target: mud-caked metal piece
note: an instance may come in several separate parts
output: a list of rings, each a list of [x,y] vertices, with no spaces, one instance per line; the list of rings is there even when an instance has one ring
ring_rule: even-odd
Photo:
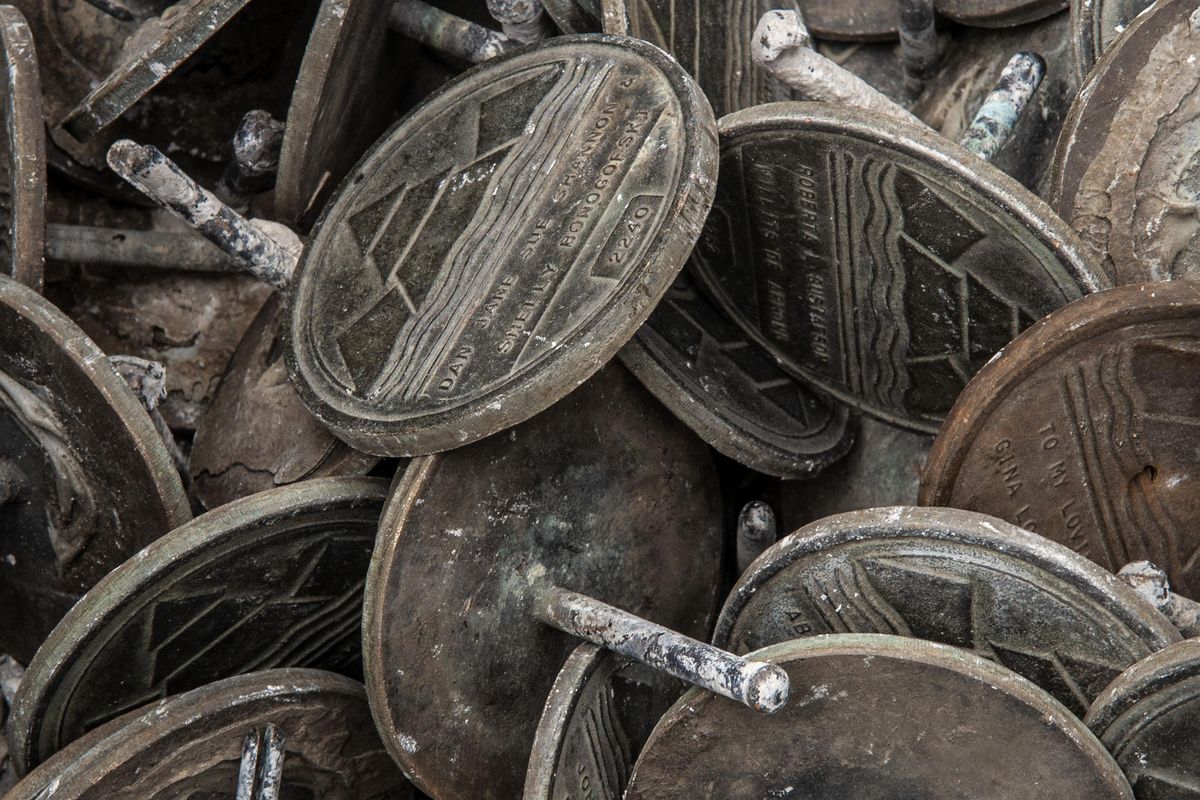
[[[546,38],[550,33],[551,23],[541,0],[487,0],[488,11],[497,22],[501,23],[504,33],[515,41],[526,44],[534,43]]]
[[[534,612],[543,588],[555,585],[596,598],[693,637],[705,637],[720,581],[721,511],[716,475],[707,447],[673,417],[618,364],[611,364],[553,407],[508,432],[440,455],[414,460],[389,499],[368,580],[364,618],[364,664],[373,708],[385,741],[410,776],[429,794],[445,800],[496,800],[519,796],[539,716],[555,675],[579,641],[539,621]]]
[[[546,12],[563,33],[572,34],[594,33],[601,32],[602,5],[601,0],[543,0]]]
[[[1153,4],[1152,0],[1070,0],[1070,18],[1072,38],[1073,65],[1077,82],[1083,82],[1101,57],[1129,27],[1139,15]]]
[[[839,404],[829,402],[780,369],[763,350],[751,342],[699,290],[691,276],[683,272],[636,335],[619,353],[622,362],[678,417],[717,450],[740,463],[767,474],[790,478],[810,477],[840,459],[849,449],[853,440],[848,411]]]
[[[273,724],[285,733],[285,767],[279,793],[282,798],[325,798],[329,800],[410,800],[411,788],[387,754],[374,727],[361,683],[321,670],[291,668],[266,670],[224,679],[144,706],[101,726],[34,770],[6,797],[10,800],[95,800],[124,796],[156,800],[190,797],[233,798],[237,788],[243,732]]]
[[[0,6],[0,101],[0,115],[3,119],[0,135],[0,235],[0,274],[8,275],[38,291],[42,289],[44,263],[46,182],[45,128],[42,114],[40,81],[33,35],[25,18],[15,6]]]
[[[641,752],[625,796],[629,800],[755,800],[762,798],[929,798],[987,797],[991,800],[1027,800],[1032,797],[1065,800],[1132,800],[1133,795],[1117,764],[1085,726],[1059,703],[1013,672],[956,648],[890,636],[840,635],[790,641],[758,651],[754,656],[784,667],[796,688],[795,702],[767,718],[697,690],[689,691],[665,714]]]
[[[248,329],[233,355],[207,409],[197,425],[190,458],[194,495],[209,509],[258,492],[316,477],[366,475],[379,461],[378,457],[356,451],[333,436],[305,407],[288,380],[279,342],[283,313],[280,297],[270,297]]]
[[[1200,184],[1195,129],[1200,116],[1200,0],[1172,0],[1156,4],[1136,19],[1093,69],[1071,108],[1061,133],[1055,158],[1051,202],[1118,284],[1200,277]]]
[[[716,154],[711,112],[699,89],[675,61],[645,42],[617,37],[555,37],[470,71],[430,99],[384,137],[343,184],[315,229],[293,281],[286,345],[289,373],[303,401],[320,420],[351,446],[382,455],[419,455],[460,446],[528,419],[570,391],[612,357],[643,323],[678,273],[694,243],[714,190]]]
[[[6,609],[4,626],[0,626],[0,649],[27,663],[54,625],[84,592],[138,549],[191,517],[182,485],[153,424],[107,358],[75,324],[32,290],[8,278],[0,278],[0,454],[19,489],[0,509],[0,607]]]
[[[261,729],[254,729],[244,737],[237,780],[235,800],[279,800],[284,762],[286,737],[279,727],[271,722]]]
[[[1200,533],[1191,522],[1200,512],[1200,500],[1193,483],[1200,469],[1195,437],[1198,415],[1193,375],[1200,366],[1200,288],[1188,280],[1121,287],[1079,300],[1039,323],[1010,345],[967,386],[934,443],[922,481],[921,504],[965,508],[997,516],[1071,548],[1114,572],[1129,562],[1148,559],[1166,570],[1176,591],[1189,598],[1200,597]]]
[[[1041,84],[1046,70],[1046,62],[1039,54],[1030,52],[1022,52],[1014,55],[1005,66],[995,86],[985,98],[961,140],[962,147],[989,162],[1006,145],[1018,123],[1025,108]]]
[[[756,500],[746,504],[739,513],[736,532],[736,551],[737,567],[739,574],[745,571],[755,559],[776,542],[778,535],[778,524],[775,513],[771,506],[762,501]]]
[[[190,479],[187,469],[187,461],[165,419],[158,409],[161,402],[167,398],[166,369],[161,363],[134,356],[120,355],[109,357],[110,363],[134,393],[149,416],[186,488],[190,490]]]
[[[1185,638],[1200,637],[1200,603],[1181,596],[1171,591],[1168,578],[1165,571],[1148,561],[1139,561],[1123,566],[1118,573],[1118,577],[1163,613]]]
[[[1025,676],[1081,715],[1111,680],[1130,665],[1180,638],[1174,627],[1150,604],[1110,574],[1067,549],[994,518],[959,510],[900,507],[842,514],[810,524],[781,540],[745,572],[725,603],[712,641],[739,654],[796,637],[845,632],[898,634],[972,650]]]
[[[218,192],[239,207],[247,206],[250,198],[270,188],[278,169],[284,133],[284,123],[278,121],[265,110],[257,109],[249,112],[244,116],[233,137],[233,156],[218,187]]]
[[[905,73],[906,87],[910,95],[915,96],[919,94],[927,81],[935,75],[940,58],[940,48],[935,25],[934,0],[898,0],[897,5],[901,61]]]
[[[1200,641],[1190,640],[1172,646],[1134,665],[1115,680],[1090,708],[1084,721],[1110,752],[1123,770],[1137,798],[1175,798],[1179,800],[1200,797],[1200,738],[1197,734],[1200,723]]]
[[[922,126],[899,123],[881,114],[820,103],[780,103],[739,112],[721,119],[721,173],[716,200],[691,262],[692,271],[722,310],[792,375],[878,419],[932,434],[970,376],[1025,327],[1055,308],[1107,284],[1106,275],[1087,260],[1073,234],[1046,204],[988,164]]]
[[[24,773],[93,728],[135,707],[230,676],[272,667],[319,667],[358,677],[361,673],[360,624],[363,586],[387,483],[379,479],[334,478],[309,481],[240,500],[201,516],[165,536],[113,571],[78,603],[53,632],[31,663],[8,725],[15,762]]]
[[[387,24],[395,30],[429,47],[468,62],[476,64],[482,63],[520,46],[521,42],[513,39],[501,32],[492,30],[442,10],[421,0],[394,0],[387,17]]]

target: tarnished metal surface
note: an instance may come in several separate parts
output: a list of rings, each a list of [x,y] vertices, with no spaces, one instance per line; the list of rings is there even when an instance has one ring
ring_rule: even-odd
[[[556,37],[469,72],[417,109],[380,141],[342,188],[319,221],[295,276],[285,343],[290,377],[308,408],[345,442],[383,456],[430,453],[465,444],[527,419],[559,399],[597,370],[636,332],[675,278],[695,241],[714,189],[715,149],[711,112],[695,83],[663,52],[630,38]],[[468,116],[473,121],[470,135],[461,135]]]
[[[493,30],[447,12],[422,0],[394,0],[388,12],[387,22],[392,29],[427,46],[451,56],[475,64],[482,63],[519,47],[521,43],[498,31]]]
[[[601,0],[544,0],[545,10],[563,33],[571,34],[594,33],[601,31]]]
[[[755,559],[776,542],[778,535],[778,524],[775,513],[769,505],[761,501],[751,501],[743,507],[738,516],[736,538],[736,547],[737,567],[739,574],[745,571]]]
[[[934,0],[899,0],[897,7],[901,60],[904,69],[907,89],[910,95],[917,95],[928,80],[936,74],[940,56],[940,48],[935,25]]]
[[[286,754],[284,748],[286,736],[274,723],[269,723],[261,729],[256,729],[247,734],[243,742],[235,800],[279,800],[282,781],[283,762]]]
[[[962,24],[983,27],[1009,27],[1035,21],[1069,8],[1070,0],[983,0],[937,0],[937,9],[940,14]]]
[[[1141,13],[1153,4],[1152,0],[1071,0],[1070,13],[1073,38],[1074,67],[1077,81],[1081,82],[1088,76],[1097,61]]]
[[[1038,53],[1022,52],[1014,55],[1005,66],[995,86],[986,96],[960,141],[964,148],[986,160],[991,160],[1007,143],[1020,120],[1023,111],[1040,86],[1046,72],[1046,63]]]
[[[898,34],[898,4],[889,0],[801,0],[800,5],[805,21],[815,34],[825,39],[852,41],[874,41],[895,39]]]
[[[1140,561],[1125,565],[1118,571],[1118,577],[1147,600],[1169,619],[1185,638],[1200,636],[1200,603],[1181,596],[1171,591],[1165,571],[1148,561]]]
[[[625,800],[759,800],[763,798],[925,798],[932,800],[984,797],[994,800],[1098,800],[1134,797],[1118,766],[1088,729],[1052,698],[1012,672],[955,648],[888,636],[842,635],[792,641],[761,650],[755,656],[784,666],[797,689],[797,701],[768,718],[694,689],[681,698],[654,730],[635,767]]]
[[[0,133],[0,226],[4,234],[0,239],[0,273],[8,275],[38,291],[42,290],[44,261],[46,182],[45,128],[41,108],[41,90],[33,37],[25,17],[14,6],[0,6],[0,111],[4,119]]]

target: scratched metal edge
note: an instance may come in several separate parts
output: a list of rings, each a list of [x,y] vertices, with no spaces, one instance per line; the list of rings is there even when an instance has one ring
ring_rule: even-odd
[[[991,28],[1001,28],[1018,26],[1046,18],[1069,8],[1071,0],[1053,0],[1039,3],[1035,2],[1027,3],[1011,11],[1000,14],[970,13],[976,4],[959,0],[937,0],[936,7],[938,13],[958,23],[974,27]]]
[[[1200,676],[1200,639],[1185,639],[1134,664],[1119,675],[1092,704],[1083,721],[1117,758],[1121,754],[1120,740],[1137,731],[1143,725],[1153,721],[1145,718],[1144,711],[1131,718],[1127,715],[1137,710],[1142,701],[1152,698],[1157,692],[1183,681]]]
[[[33,35],[24,15],[14,6],[2,5],[0,9],[0,48],[7,75],[5,113],[6,130],[9,146],[9,187],[12,218],[10,222],[11,275],[40,294],[44,288],[45,212],[47,190],[45,124],[42,116],[40,75]]]

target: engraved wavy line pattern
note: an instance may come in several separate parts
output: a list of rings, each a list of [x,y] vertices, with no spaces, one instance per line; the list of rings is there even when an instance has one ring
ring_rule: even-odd
[[[622,746],[621,738],[615,730],[619,725],[612,708],[613,700],[611,689],[604,687],[597,695],[597,703],[587,709],[585,716],[585,735],[595,769],[595,778],[600,784],[602,798],[619,798],[623,787],[628,781],[628,754]]]
[[[888,241],[889,236],[897,236],[899,229],[899,212],[894,200],[894,191],[888,192],[894,179],[894,167],[882,165],[872,159],[863,161],[862,177],[868,202],[865,243],[871,255],[872,268],[869,285],[862,294],[872,312],[869,324],[871,335],[869,348],[862,353],[865,363],[864,371],[875,379],[867,387],[878,404],[893,407],[902,407],[901,377],[905,372],[903,359],[896,361],[897,326],[904,309],[892,303],[896,277],[902,268],[901,263],[892,259]]]

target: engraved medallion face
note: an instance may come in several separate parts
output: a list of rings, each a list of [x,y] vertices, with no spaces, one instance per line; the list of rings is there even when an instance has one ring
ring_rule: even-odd
[[[1200,125],[1200,27],[1191,21],[1200,4],[1197,0],[1173,0],[1156,5],[1136,20],[1091,71],[1063,126],[1055,159],[1052,204],[1118,284],[1200,277],[1200,223],[1195,212],[1200,198],[1200,148],[1197,144]]]
[[[556,39],[472,70],[425,103],[382,139],[345,182],[318,224],[292,283],[288,368],[304,403],[342,439],[368,452],[396,455],[428,453],[462,445],[527,419],[562,397],[608,360],[642,323],[681,268],[711,201],[716,164],[712,120],[704,96],[678,65],[656,49],[632,39],[594,36]]]
[[[933,133],[866,112],[813,103],[788,103],[752,109],[721,119],[721,176],[717,199],[691,261],[698,279],[722,309],[791,374],[881,420],[932,434],[970,376],[1021,330],[1046,313],[1103,284],[1105,278],[1083,259],[1069,230],[1044,203],[992,167]]]
[[[284,309],[278,296],[273,294],[247,330],[213,396],[212,403],[198,424],[189,463],[195,495],[210,509],[258,492],[316,477],[366,475],[378,462],[378,458],[356,451],[336,438],[308,412],[289,382],[279,342]]]
[[[7,234],[0,237],[0,271],[38,291],[42,288],[44,260],[44,235],[46,192],[44,125],[41,109],[40,83],[32,33],[25,18],[13,6],[1,6],[0,11],[0,59],[4,63],[0,75],[0,116],[4,117],[0,136],[0,228]]]
[[[111,573],[73,608],[38,651],[22,682],[8,728],[15,764],[24,773],[85,733],[114,718],[152,702],[230,676],[273,667],[320,667],[357,677],[361,675],[360,629],[363,586],[387,483],[373,479],[320,479],[245,499],[202,516],[162,538]]]
[[[1114,756],[1139,798],[1175,798],[1179,800],[1200,797],[1200,737],[1197,730],[1200,717],[1200,641],[1187,640],[1162,651],[1132,667],[1115,680],[1088,712],[1085,722]]]
[[[162,534],[191,517],[178,473],[145,411],[103,354],[79,328],[33,291],[7,278],[0,278],[0,499],[0,607],[7,610],[7,621],[0,628],[0,650],[25,663],[74,602],[114,567]]]
[[[854,440],[845,407],[826,401],[785,373],[700,293],[690,276],[681,274],[649,319],[620,354],[621,360],[668,408],[714,448],[737,461],[767,474],[793,478],[810,477],[845,455]]]
[[[581,645],[570,655],[551,690],[536,734],[522,800],[571,800],[580,796],[603,800],[622,800],[637,755],[661,716],[683,692],[686,686],[676,679],[591,644]]]
[[[674,56],[700,85],[718,117],[730,112],[755,105],[792,98],[792,90],[752,61],[748,44],[761,15],[773,9],[800,10],[795,0],[618,0],[613,4],[625,12],[607,16],[605,32],[633,36],[652,43]],[[622,18],[629,22],[626,30],[612,29]]]
[[[273,723],[286,738],[279,798],[302,800],[409,800],[412,789],[385,751],[374,727],[361,683],[324,671],[307,669],[273,669],[226,679],[147,705],[101,727],[34,770],[5,797],[11,800],[179,800],[224,800],[235,796],[243,739],[247,733]]]
[[[364,612],[364,664],[373,710],[391,753],[424,792],[441,800],[509,800],[520,795],[541,712],[555,677],[579,641],[538,621],[533,614],[534,585],[543,580],[602,600],[694,637],[705,638],[720,579],[721,504],[716,474],[707,447],[651,397],[619,364],[611,364],[552,408],[507,433],[440,455],[413,461],[388,500],[370,572]]]
[[[691,689],[659,722],[635,768],[626,800],[759,800],[763,798],[892,800],[896,798],[1023,800],[1035,797],[1086,800],[1134,797],[1116,764],[1088,729],[1052,698],[1013,673],[966,652],[934,644],[888,636],[839,635],[795,640],[758,651],[754,657],[779,664],[790,674],[792,698],[780,711],[766,716],[706,692]]]
[[[601,0],[543,0],[546,13],[550,16],[558,27],[563,33],[576,34],[599,32],[601,28],[600,20],[602,15]]]
[[[1180,638],[1167,619],[1135,593],[1092,564],[1061,547],[990,517],[949,509],[897,508],[843,514],[808,525],[770,548],[745,573],[725,603],[713,642],[741,653],[796,637],[845,632],[897,634],[969,649],[1028,678],[1080,716],[1109,682],[1128,666]]]
[[[1195,485],[1200,465],[1195,439],[1200,415],[1194,381],[1200,364],[1200,290],[1188,281],[1121,287],[1076,302],[1032,328],[972,382],[952,411],[930,454],[922,484],[921,504],[966,508],[999,517],[1074,549],[1112,572],[1133,561],[1150,560],[1168,572],[1172,589],[1192,598],[1200,592],[1200,536],[1192,522],[1200,511]]]

